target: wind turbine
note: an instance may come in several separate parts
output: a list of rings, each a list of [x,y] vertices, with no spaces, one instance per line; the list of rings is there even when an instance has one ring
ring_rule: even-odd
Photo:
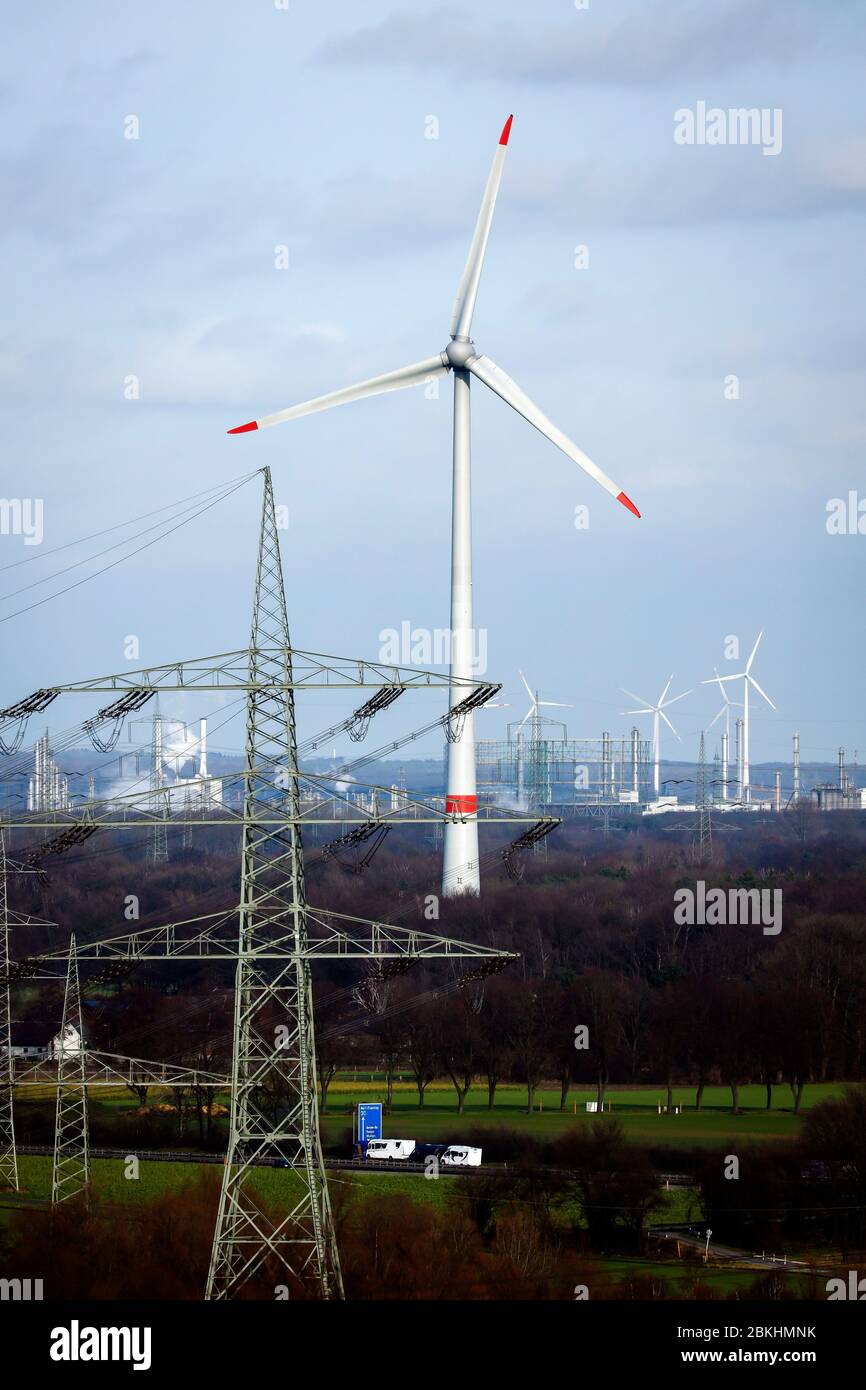
[[[519,669],[518,673],[530,698],[530,706],[523,718],[517,725],[517,792],[519,805],[527,804],[529,809],[538,809],[549,800],[550,790],[546,759],[541,772],[539,766],[541,759],[541,724],[543,717],[539,712],[540,708],[552,707],[559,708],[573,708],[573,705],[557,702],[540,700],[537,691],[533,692],[523,672]],[[531,718],[530,737],[531,784],[528,799],[526,792],[525,761],[523,728]]]
[[[543,716],[539,716],[539,709],[544,707],[571,708],[575,707],[569,703],[540,700],[537,691],[533,692],[527,681],[523,672],[519,670],[518,672],[530,699],[530,707],[518,725],[518,729],[522,729],[528,720],[532,717],[532,735],[533,741],[538,742],[540,723]]]
[[[728,789],[729,756],[730,742],[730,711],[739,703],[731,701],[719,675],[718,669],[714,668],[714,681],[718,683],[723,700],[722,705],[716,715],[707,726],[709,731],[723,715],[725,719],[725,730],[722,740],[723,747],[721,772],[722,782],[721,799],[725,801],[729,800]]]
[[[473,377],[492,390],[636,516],[641,514],[627,495],[544,415],[519,386],[487,356],[478,354],[470,334],[482,269],[513,119],[509,115],[499,139],[452,314],[449,341],[445,349],[430,358],[251,421],[228,431],[232,435],[261,429],[374,395],[426,383],[432,378],[454,372],[453,469],[451,571],[451,681],[473,679],[473,641],[470,455],[470,382]],[[448,744],[446,812],[451,818],[445,826],[442,891],[445,896],[480,892],[474,722],[471,711],[466,717],[461,736]],[[449,709],[465,698],[465,687],[451,684]]]
[[[692,691],[687,691],[668,700],[667,695],[673,680],[673,673],[665,685],[657,701],[652,703],[624,688],[620,688],[629,698],[637,701],[644,707],[621,712],[630,715],[653,715],[654,790],[657,799],[660,789],[660,721],[663,719],[678,740],[678,734],[669,718],[664,712],[666,708],[687,696]]]
[[[777,707],[751,674],[751,668],[759,645],[764,633],[760,631],[747,661],[743,672],[722,677],[717,674],[713,680],[702,681],[706,684],[721,683],[737,680],[743,680],[743,737],[742,760],[742,782],[741,795],[744,802],[749,802],[750,798],[749,718],[749,689],[751,685],[772,709]]]

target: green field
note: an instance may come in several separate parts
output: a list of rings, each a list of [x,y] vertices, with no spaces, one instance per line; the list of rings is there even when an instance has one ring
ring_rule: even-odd
[[[740,1088],[740,1114],[732,1115],[730,1090],[722,1087],[706,1087],[701,1111],[695,1110],[695,1088],[674,1088],[674,1104],[684,1106],[682,1114],[659,1115],[657,1106],[666,1104],[666,1091],[658,1086],[638,1089],[614,1088],[608,1092],[605,1108],[622,1123],[627,1137],[637,1143],[676,1146],[713,1145],[733,1138],[744,1144],[797,1138],[801,1120],[793,1114],[790,1089],[774,1086],[773,1109],[767,1112],[765,1087],[754,1085]],[[435,1082],[428,1087],[424,1107],[418,1107],[416,1088],[403,1080],[395,1086],[392,1111],[385,1121],[385,1135],[430,1140],[459,1140],[464,1131],[482,1126],[515,1129],[540,1139],[554,1139],[572,1127],[590,1124],[595,1117],[586,1111],[586,1102],[595,1099],[594,1089],[576,1088],[570,1092],[566,1111],[559,1111],[559,1090],[543,1089],[536,1093],[534,1112],[528,1115],[526,1087],[504,1085],[497,1088],[495,1110],[487,1109],[486,1088],[480,1085],[469,1092],[464,1115],[457,1114],[454,1089],[446,1082]],[[327,1113],[321,1118],[325,1139],[338,1139],[351,1124],[353,1107],[360,1101],[384,1100],[385,1088],[381,1080],[335,1082],[329,1090]],[[803,1109],[842,1092],[842,1083],[806,1087]]]
[[[732,1115],[730,1091],[720,1086],[706,1087],[701,1111],[695,1110],[695,1089],[676,1087],[673,1104],[684,1107],[681,1114],[658,1114],[658,1106],[666,1104],[666,1093],[661,1087],[613,1088],[607,1094],[605,1109],[620,1121],[628,1139],[638,1144],[671,1147],[710,1146],[733,1140],[742,1145],[795,1139],[800,1132],[801,1119],[793,1114],[790,1089],[781,1085],[773,1088],[773,1108],[767,1112],[765,1088],[753,1084],[740,1089],[740,1114]],[[391,1115],[385,1117],[385,1135],[433,1141],[458,1141],[465,1133],[482,1128],[492,1130],[489,1159],[496,1162],[495,1129],[515,1130],[539,1140],[553,1140],[577,1126],[590,1125],[595,1117],[586,1111],[586,1102],[595,1098],[594,1090],[583,1087],[571,1090],[565,1111],[559,1111],[559,1091],[547,1086],[536,1093],[534,1113],[528,1115],[526,1087],[508,1084],[497,1088],[495,1109],[487,1109],[486,1087],[479,1083],[470,1090],[463,1115],[457,1114],[454,1089],[446,1080],[432,1083],[427,1089],[424,1107],[418,1107],[416,1089],[410,1080],[395,1083]],[[385,1088],[381,1076],[368,1080],[337,1079],[328,1092],[328,1108],[321,1121],[323,1140],[347,1153],[354,1109],[359,1101],[385,1101]],[[138,1103],[126,1088],[91,1092],[91,1114],[132,1115]],[[807,1086],[803,1100],[803,1110],[842,1092],[842,1082]],[[197,1127],[190,1115],[180,1147],[194,1147]],[[31,1091],[27,1099],[54,1106],[54,1091],[46,1087],[44,1094]],[[170,1102],[171,1093],[152,1087],[147,1103]],[[159,1148],[175,1141],[166,1138],[156,1143]],[[227,1096],[218,1095],[217,1102],[227,1104]],[[120,1135],[110,1146],[125,1142]]]
[[[220,1165],[198,1165],[193,1163],[140,1161],[138,1180],[125,1178],[123,1159],[92,1159],[92,1182],[95,1193],[105,1201],[124,1205],[145,1203],[166,1190],[178,1191],[207,1170],[217,1182],[222,1171]],[[442,1207],[467,1200],[464,1182],[450,1177],[429,1180],[422,1175],[385,1172],[342,1172],[338,1170],[328,1174],[329,1187],[350,1187],[358,1199],[373,1195],[406,1195],[414,1200]],[[19,1155],[19,1177],[22,1193],[29,1197],[48,1200],[51,1192],[51,1158],[47,1155]],[[673,1188],[664,1192],[664,1205],[652,1218],[657,1222],[684,1223],[700,1217],[699,1195],[691,1189]],[[256,1171],[254,1185],[265,1200],[283,1201],[297,1180],[292,1171],[263,1168]],[[576,1220],[575,1214],[565,1207],[560,1211],[559,1218],[565,1225]]]

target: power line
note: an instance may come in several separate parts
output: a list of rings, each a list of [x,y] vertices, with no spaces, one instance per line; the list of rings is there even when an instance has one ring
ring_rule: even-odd
[[[139,547],[98,570],[46,597],[1,618],[0,623],[4,623],[29,612],[66,594],[139,554],[198,517],[202,515],[239,489],[255,475],[247,475],[239,482],[223,491],[220,495],[183,520]],[[70,565],[69,569],[77,567]],[[51,577],[57,578],[59,574]]]

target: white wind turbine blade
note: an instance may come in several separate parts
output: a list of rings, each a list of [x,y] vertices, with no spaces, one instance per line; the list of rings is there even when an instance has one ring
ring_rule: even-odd
[[[771,708],[776,709],[775,705],[770,698],[766,694],[757,682],[751,675],[747,675],[748,681],[770,706]]]
[[[714,672],[716,681],[719,685],[720,692],[724,701],[723,712],[725,707],[733,707],[736,702],[732,701],[728,695],[726,690],[720,679],[718,669],[714,667]]]
[[[659,704],[659,709],[666,708],[691,694],[691,689],[679,695]]]
[[[513,117],[509,115],[501,133],[488,178],[467,259],[458,289],[451,319],[450,331],[452,338],[470,336],[472,320],[497,196],[501,179]]]
[[[566,436],[554,425],[509,376],[486,356],[480,355],[466,361],[466,368],[498,395],[612,495],[639,518],[641,514],[625,493]]]
[[[743,679],[746,674],[745,672],[724,676],[726,677],[717,676],[709,680],[702,681],[703,684],[711,684],[728,682]]]
[[[620,688],[622,693],[624,693],[631,699],[635,701],[639,704],[645,706],[647,711],[651,712],[653,707],[642,697],[624,688]],[[637,713],[642,711],[626,711],[622,713]]]
[[[658,712],[678,740],[680,738],[671,721],[661,708]]]
[[[538,703],[539,707],[575,708],[574,707],[573,703],[548,701],[539,701]]]
[[[759,633],[745,667],[745,673],[749,674],[757,650],[763,635],[763,631],[759,632]]]
[[[535,704],[535,695],[528,683],[522,670],[519,670],[518,673],[523,683],[533,705]]]
[[[265,416],[229,430],[228,434],[237,434],[264,428],[358,400],[366,397],[422,384],[430,378],[446,374],[451,369],[440,354],[434,357],[313,399],[281,411]]]
[[[633,709],[620,712],[621,716],[628,715],[633,715],[633,716],[654,714],[655,710],[651,707],[646,707],[648,708]]]
[[[711,729],[726,712],[726,704],[723,704],[713,719],[709,723],[707,727],[707,732]]]
[[[674,678],[672,674],[669,678],[661,693],[661,694],[656,703],[657,707],[661,708],[665,702],[665,698]]]

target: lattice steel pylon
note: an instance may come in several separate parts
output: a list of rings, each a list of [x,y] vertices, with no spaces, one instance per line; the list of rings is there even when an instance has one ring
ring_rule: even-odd
[[[148,862],[153,866],[168,862],[168,850],[167,831],[164,818],[168,813],[170,807],[169,796],[162,788],[163,772],[163,730],[162,719],[159,709],[159,699],[157,695],[152,724],[150,791],[150,809],[154,819],[150,829],[148,851]]]
[[[344,1296],[319,1135],[310,968],[307,956],[307,933],[294,697],[287,613],[270,470],[266,468],[249,658],[251,687],[247,694],[241,892],[235,1003],[230,1132],[206,1292],[207,1299],[233,1298],[248,1280],[264,1270],[268,1278],[330,1299]],[[275,1223],[260,1210],[249,1187],[256,1163],[267,1157],[286,1162],[295,1188]],[[256,958],[274,923],[293,931],[293,954],[276,962]],[[265,1109],[269,1092],[275,1103]]]
[[[55,1204],[89,1191],[90,1173],[86,1060],[75,934],[70,941],[62,1023],[56,1043],[57,1053],[57,1091],[51,1201]]]
[[[696,821],[694,826],[693,857],[696,863],[703,863],[712,858],[712,793],[708,791],[704,733],[701,731],[696,781]]]
[[[10,943],[10,927],[7,882],[7,865],[4,832],[0,826],[0,941],[2,981],[0,985],[0,1093],[0,1188],[19,1189],[13,1106],[13,1066],[11,1016],[11,991],[9,979]]]

